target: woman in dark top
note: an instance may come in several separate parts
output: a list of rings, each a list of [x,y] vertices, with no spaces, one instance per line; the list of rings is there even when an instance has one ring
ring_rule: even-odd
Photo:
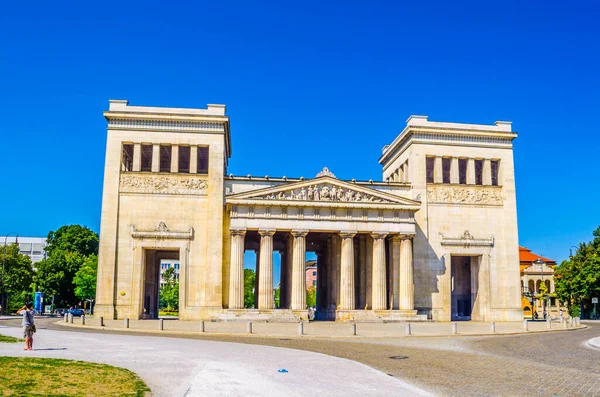
[[[26,346],[25,350],[32,350],[33,340],[33,335],[36,331],[34,323],[34,311],[31,303],[26,303],[17,313],[23,316],[22,325],[24,328],[24,335]]]

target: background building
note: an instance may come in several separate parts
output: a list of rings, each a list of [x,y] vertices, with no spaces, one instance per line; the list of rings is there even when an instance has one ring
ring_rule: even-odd
[[[9,245],[13,244],[18,241],[20,252],[22,254],[29,256],[33,264],[45,259],[46,255],[45,246],[46,248],[46,238],[42,237],[21,237],[9,236],[6,240],[7,244]],[[5,238],[0,238],[0,246],[4,246]]]
[[[528,248],[519,246],[519,252],[520,264],[521,288],[524,295],[532,294],[536,295],[540,294],[540,287],[544,283],[548,294],[555,294],[554,272],[556,267],[556,261],[531,252]],[[535,300],[535,309],[542,318],[545,305],[548,305],[548,314],[554,317],[558,317],[561,307],[565,316],[567,312],[567,308],[561,306],[557,298],[553,297],[549,297],[546,301],[538,299]],[[522,300],[523,311],[526,317],[531,317],[531,300],[523,295]]]
[[[311,260],[306,262],[306,286],[307,288],[311,286],[317,286],[317,265],[316,267],[317,261],[315,260]]]

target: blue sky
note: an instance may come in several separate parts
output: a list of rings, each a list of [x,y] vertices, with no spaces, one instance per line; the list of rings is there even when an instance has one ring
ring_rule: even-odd
[[[600,87],[599,8],[592,2],[486,2],[270,2],[98,2],[31,2],[6,2],[0,6],[0,153],[3,175],[0,191],[0,235],[14,230],[21,235],[44,235],[64,224],[79,223],[99,230],[106,124],[101,112],[108,108],[108,98],[129,99],[131,104],[202,108],[208,103],[227,103],[231,123],[233,150],[229,173],[312,177],[326,164],[339,178],[380,179],[381,169],[377,162],[382,147],[400,132],[409,114],[426,114],[433,120],[492,124],[496,120],[510,120],[520,134],[515,143],[515,153],[520,243],[557,261],[567,257],[569,246],[591,239],[591,232],[600,225],[598,169]]]

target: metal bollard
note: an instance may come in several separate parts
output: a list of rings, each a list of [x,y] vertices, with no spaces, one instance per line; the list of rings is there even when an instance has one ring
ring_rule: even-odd
[[[85,325],[85,315],[82,315],[80,318],[81,325]]]
[[[248,334],[252,334],[252,322],[250,321],[248,322],[247,323],[246,331]]]
[[[100,316],[99,319],[99,324],[101,327],[104,326],[103,316]]]
[[[410,323],[406,323],[405,329],[405,333],[408,337],[409,336],[412,334],[411,329],[411,325]]]
[[[355,337],[357,334],[357,324],[352,324],[352,332]]]
[[[495,333],[496,331],[496,329],[495,322],[491,322],[490,327],[490,331],[491,333]]]
[[[72,324],[73,322],[73,315],[74,314],[70,313],[68,315],[68,322]]]
[[[200,332],[203,333],[205,332],[205,323],[203,319],[200,323]]]
[[[125,328],[129,328],[129,318],[125,318],[124,321],[124,326]]]
[[[303,322],[299,322],[298,325],[298,335],[301,336],[304,334],[304,324]]]
[[[551,324],[551,319],[547,319],[546,321],[547,329],[551,329],[552,325]]]
[[[159,330],[162,330],[160,331],[164,330],[164,319],[159,319]]]
[[[457,324],[458,323],[454,322],[452,324],[452,334],[456,334],[458,333],[457,330]]]
[[[66,312],[64,315],[64,322],[67,323],[68,323],[68,315]]]
[[[528,320],[523,320],[523,329],[526,331],[528,331]]]

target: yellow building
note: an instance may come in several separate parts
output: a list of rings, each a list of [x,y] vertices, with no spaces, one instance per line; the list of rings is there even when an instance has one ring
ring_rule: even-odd
[[[531,252],[528,248],[519,246],[521,284],[523,293],[522,300],[522,305],[525,317],[532,316],[530,299],[524,295],[528,294],[532,294],[536,297],[540,292],[541,283],[545,284],[547,292],[553,295],[555,291],[554,275],[556,266],[556,261]],[[549,314],[553,317],[558,317],[561,308],[557,298],[551,296],[548,300],[549,308],[550,306]],[[544,306],[543,300],[535,299],[535,309],[540,317],[543,318]],[[566,309],[563,308],[563,312],[566,316]]]

